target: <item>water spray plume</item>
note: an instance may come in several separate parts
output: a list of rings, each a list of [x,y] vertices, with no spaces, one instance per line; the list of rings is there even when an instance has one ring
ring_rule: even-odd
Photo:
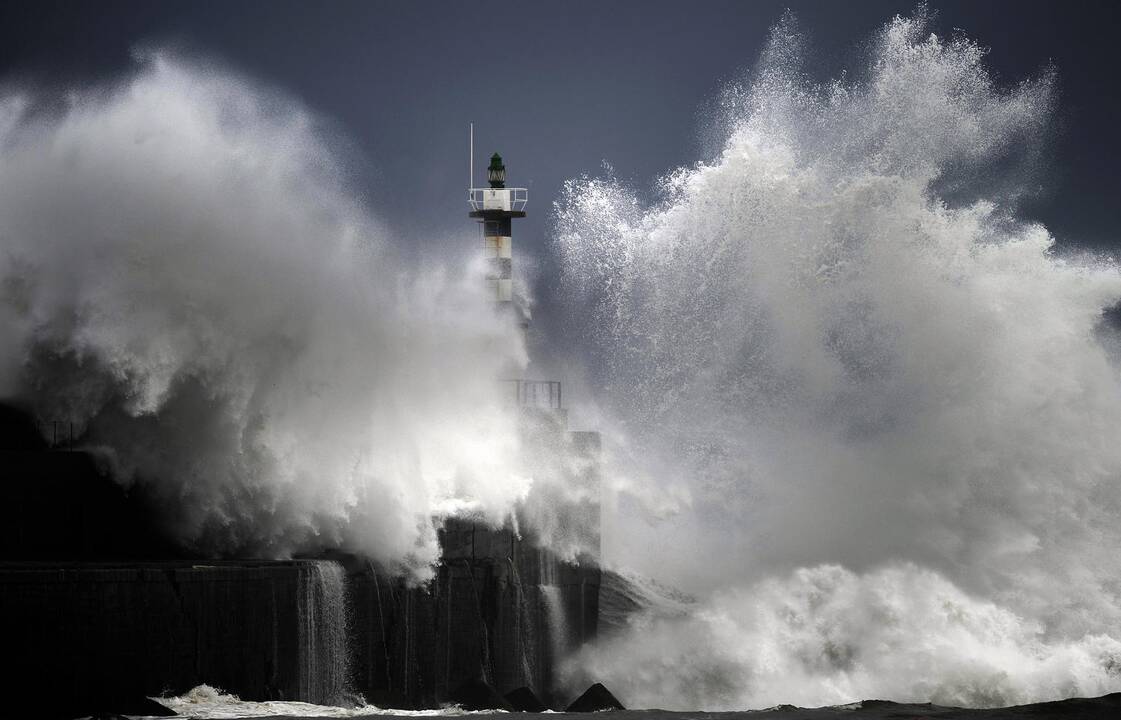
[[[1036,173],[1053,95],[1053,73],[1003,89],[985,69],[983,48],[967,39],[935,36],[922,9],[914,18],[895,18],[872,40],[864,74],[817,86],[802,72],[806,43],[789,16],[776,28],[756,70],[721,96],[723,148],[717,158],[667,173],[652,204],[610,177],[574,179],[557,207],[557,241],[574,315],[595,318],[577,350],[595,362],[590,374],[644,466],[628,469],[650,488],[686,487],[691,503],[669,522],[649,523],[640,511],[622,519],[614,562],[712,594],[688,620],[649,621],[581,657],[574,684],[601,679],[631,707],[734,709],[782,703],[821,705],[874,697],[988,706],[1121,690],[1121,613],[1119,609],[1121,478],[1121,386],[1104,311],[1121,300],[1121,272],[1113,262],[1057,255],[1047,229],[1016,217],[1021,190]]]
[[[466,513],[492,523],[503,523],[529,488],[514,463],[517,447],[514,417],[496,394],[493,367],[525,363],[521,339],[494,316],[483,292],[482,268],[412,267],[397,258],[384,230],[353,193],[336,144],[305,108],[222,69],[155,52],[143,58],[134,75],[115,86],[73,94],[54,106],[34,92],[9,92],[0,99],[0,313],[0,394],[30,403],[43,417],[72,420],[83,444],[104,458],[121,482],[142,484],[155,498],[176,538],[205,551],[279,557],[336,546],[366,555],[386,566],[424,575],[439,555],[434,528],[445,515]]]

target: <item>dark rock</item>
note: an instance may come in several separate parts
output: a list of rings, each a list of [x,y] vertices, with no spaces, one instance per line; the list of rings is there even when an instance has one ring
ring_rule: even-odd
[[[1004,709],[1010,713],[1007,717],[1018,718],[1031,718],[1035,720],[1064,720],[1068,718],[1082,720],[1113,719],[1121,717],[1121,693],[1113,693],[1096,698],[1073,698],[1057,701],[1032,704]],[[998,710],[993,714],[1002,712]]]
[[[624,710],[625,708],[616,697],[600,683],[595,683],[579,697],[566,708],[566,712],[595,712],[603,710]]]
[[[450,695],[450,699],[465,710],[514,710],[512,705],[490,685],[480,678],[476,678],[463,683]]]
[[[513,708],[515,710],[523,712],[531,712],[540,713],[549,709],[530,688],[522,686],[506,694],[505,698]]]

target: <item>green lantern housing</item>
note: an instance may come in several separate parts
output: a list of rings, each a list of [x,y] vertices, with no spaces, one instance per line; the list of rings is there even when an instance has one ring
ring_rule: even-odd
[[[505,188],[505,167],[500,156],[497,152],[492,155],[490,160],[490,164],[487,170],[487,177],[491,188]]]

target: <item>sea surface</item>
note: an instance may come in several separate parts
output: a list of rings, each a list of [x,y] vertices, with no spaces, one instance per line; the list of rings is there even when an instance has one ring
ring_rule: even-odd
[[[1039,720],[1075,718],[1088,720],[1121,718],[1121,693],[1114,693],[1096,698],[1077,698],[1003,708],[979,709],[947,707],[930,704],[909,704],[878,700],[867,700],[844,705],[818,708],[802,708],[786,705],[765,709],[730,712],[688,712],[651,709],[641,710],[606,711],[612,720],[809,720],[840,718],[851,720],[908,720],[935,719],[1006,720],[1016,718]],[[323,706],[297,702],[250,702],[209,690],[197,689],[183,696],[156,700],[178,713],[178,717],[205,720],[253,718],[283,718],[290,719],[380,717],[450,717],[471,716],[472,720],[493,717],[506,719],[519,713],[484,711],[468,711],[455,707],[430,710],[392,710],[373,707],[347,708]],[[595,718],[604,720],[604,713],[561,713],[549,711],[547,715],[563,715],[567,719]]]

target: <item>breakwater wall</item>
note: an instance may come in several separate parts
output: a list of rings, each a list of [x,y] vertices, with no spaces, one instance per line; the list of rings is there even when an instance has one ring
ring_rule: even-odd
[[[548,552],[528,546],[508,532],[466,527],[452,533],[474,536],[477,554],[448,557],[430,584],[414,586],[353,562],[325,561],[191,563],[0,563],[0,634],[17,665],[9,680],[30,697],[50,698],[62,716],[125,708],[141,697],[183,692],[203,682],[253,700],[292,699],[325,704],[346,704],[359,695],[380,707],[429,708],[448,701],[462,683],[481,678],[503,693],[527,685],[553,705],[563,700],[553,677],[562,652],[594,637],[597,629],[599,569],[559,563]]]
[[[351,633],[351,675],[354,686],[372,704],[388,707],[428,708],[449,700],[463,683],[481,678],[503,694],[520,687],[530,687],[546,702],[558,706],[564,693],[555,683],[557,666],[565,652],[595,637],[597,630],[600,570],[594,563],[569,564],[509,530],[493,530],[454,520],[440,533],[445,556],[432,583],[416,588],[371,571],[353,573],[348,580],[349,606],[355,632]]]
[[[345,599],[340,595],[332,596],[323,576],[332,572],[332,564],[319,561],[248,562],[207,565],[174,563],[112,564],[0,563],[0,634],[13,662],[6,679],[24,695],[56,710],[62,716],[126,707],[142,697],[183,691],[201,683],[230,688],[251,699],[300,698],[315,702],[333,702],[332,690],[342,686],[346,678],[330,675],[341,667],[339,647],[331,645],[334,629],[324,624],[332,615],[322,610]]]
[[[554,679],[562,655],[597,635],[601,573],[591,556],[566,564],[531,536],[450,520],[439,534],[444,557],[431,582],[420,586],[386,574],[355,557],[282,561],[254,560],[214,561],[191,556],[167,540],[140,487],[124,492],[89,453],[49,447],[25,415],[0,406],[0,634],[12,663],[6,681],[33,702],[36,716],[74,717],[97,711],[122,711],[144,696],[180,694],[203,682],[251,700],[282,699],[348,705],[358,696],[383,707],[424,708],[448,702],[463,683],[482,679],[503,694],[525,685],[556,707],[564,698]],[[598,506],[578,507],[588,518],[584,535],[598,533]]]

